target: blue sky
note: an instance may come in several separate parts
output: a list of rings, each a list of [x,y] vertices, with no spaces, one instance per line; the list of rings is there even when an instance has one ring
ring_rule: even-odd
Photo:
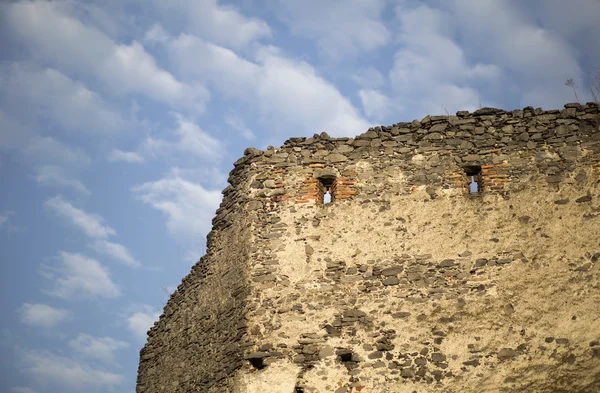
[[[0,6],[0,260],[1,264],[0,391],[15,393],[100,392],[134,393],[139,350],[147,330],[160,313],[170,293],[204,252],[205,239],[232,165],[247,146],[281,145],[290,136],[309,136],[326,130],[331,136],[352,136],[365,131],[370,125],[388,124],[485,106],[513,109],[531,105],[551,110],[575,99],[564,81],[573,77],[582,103],[589,99],[586,79],[600,62],[599,0],[511,0],[400,1],[396,0],[242,0],[235,2],[208,0],[164,0],[37,1],[5,1]]]

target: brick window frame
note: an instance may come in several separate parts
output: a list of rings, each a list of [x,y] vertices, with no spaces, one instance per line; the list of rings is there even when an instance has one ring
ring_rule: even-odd
[[[482,193],[484,184],[483,183],[482,169],[480,165],[471,165],[463,167],[465,173],[466,179],[466,187],[469,194],[477,194]],[[476,184],[477,188],[474,192],[471,188],[472,179]]]
[[[324,197],[328,190],[331,198],[330,203],[335,203],[335,195],[336,183],[337,179],[335,175],[324,175],[317,178],[318,182],[317,186],[318,188],[318,193],[317,204],[324,204]]]

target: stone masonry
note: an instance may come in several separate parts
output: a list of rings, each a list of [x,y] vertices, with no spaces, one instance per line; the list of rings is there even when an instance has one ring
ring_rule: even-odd
[[[148,332],[148,341],[140,354],[137,393],[231,392],[242,393],[361,393],[600,392],[600,106],[565,104],[565,109],[545,111],[529,107],[512,111],[489,108],[447,116],[428,116],[421,120],[373,128],[354,138],[331,138],[325,133],[308,138],[290,138],[283,146],[262,151],[251,148],[235,163],[208,238],[207,252],[171,296],[160,318]],[[331,195],[331,203],[324,203],[324,194]]]

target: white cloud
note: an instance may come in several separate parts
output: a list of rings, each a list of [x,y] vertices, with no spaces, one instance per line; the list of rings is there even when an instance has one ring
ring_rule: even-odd
[[[590,56],[591,60],[599,62],[598,53],[600,53],[600,43],[597,37],[600,36],[600,25],[597,17],[600,13],[600,3],[596,0],[579,0],[576,7],[569,8],[569,12],[565,12],[565,3],[561,0],[536,0],[525,3],[536,11],[536,15],[541,21],[543,27],[552,31],[573,43],[577,44],[573,49],[578,52],[579,58]],[[519,1],[516,5],[523,5]]]
[[[572,92],[563,83],[568,78],[572,78],[581,86],[585,86],[582,70],[577,62],[578,54],[576,47],[567,42],[575,37],[565,31],[571,28],[573,33],[581,35],[581,26],[590,26],[589,18],[581,13],[600,9],[597,2],[583,1],[574,8],[575,12],[567,17],[564,11],[564,4],[552,1],[526,3],[507,0],[500,1],[482,0],[452,0],[450,9],[451,13],[446,20],[452,20],[461,31],[463,45],[475,53],[500,67],[509,77],[504,82],[503,92],[514,89],[522,105],[541,106],[547,108],[561,107],[564,102],[573,100]],[[586,48],[580,43],[594,41],[592,30],[600,30],[597,23],[593,27],[577,38],[580,48]],[[567,21],[573,22],[568,29],[564,27]],[[559,18],[564,20],[555,26],[554,21]],[[581,21],[581,25],[573,20]],[[504,34],[498,35],[499,30]],[[596,41],[592,46],[598,45]],[[531,7],[528,13],[527,7]]]
[[[156,23],[144,34],[144,41],[151,43],[165,43],[170,40],[170,36],[164,29],[160,23]]]
[[[221,190],[227,186],[228,173],[222,171],[216,166],[205,165],[207,166],[197,166],[190,168],[172,167],[164,177],[165,178],[182,178],[187,180],[188,182],[201,184],[206,188],[212,188],[215,190]]]
[[[485,55],[501,64],[529,77],[536,78],[548,73],[552,77],[566,69],[578,72],[578,68],[573,51],[562,38],[548,30],[538,26],[528,13],[523,13],[517,3],[505,0],[500,2],[488,0],[477,1],[469,0],[454,0],[452,9],[454,17],[458,18],[457,23],[469,19],[471,23],[462,27],[466,35],[466,42],[477,47]],[[551,66],[544,68],[544,73],[540,73],[540,65]],[[502,38],[497,35],[497,31],[504,31]]]
[[[357,83],[360,86],[364,88],[378,88],[382,86],[386,82],[384,77],[379,70],[371,66],[355,71],[351,77],[351,79]]]
[[[306,36],[316,41],[322,55],[328,58],[338,60],[347,56],[353,56],[386,45],[389,41],[391,35],[380,17],[387,0],[353,0],[333,1],[305,0],[301,2],[285,1],[280,3],[282,7],[279,15],[289,26],[293,33]]]
[[[169,176],[154,182],[149,182],[136,186],[132,190],[136,195],[140,199],[145,203],[162,212],[167,218],[167,228],[176,237],[196,242],[200,239],[204,238],[211,228],[211,220],[215,213],[221,199],[221,191],[213,191],[205,189],[202,185],[194,183],[177,176]],[[191,221],[190,217],[195,217]]]
[[[383,94],[376,90],[370,89],[360,89],[359,94],[363,107],[364,112],[369,118],[377,120],[381,120],[388,116],[391,112],[392,106],[390,99]]]
[[[400,32],[397,39],[401,45],[394,56],[394,64],[389,75],[393,93],[391,98],[404,116],[420,117],[428,113],[443,113],[445,109],[451,112],[459,110],[475,110],[481,100],[478,85],[485,85],[488,89],[493,86],[501,75],[501,69],[494,64],[480,63],[470,64],[463,50],[452,37],[456,34],[457,27],[453,25],[451,15],[443,11],[420,4],[416,8],[403,3],[396,8]]]
[[[36,391],[28,387],[14,387],[10,389],[12,393],[37,393]]]
[[[5,211],[2,213],[0,213],[0,230],[6,231],[9,232],[14,232],[22,230],[22,229],[12,223],[10,217],[15,214],[15,212],[10,210],[9,211]]]
[[[134,42],[130,45],[118,45],[115,49],[113,54],[106,62],[105,67],[114,72],[104,78],[113,84],[114,88],[120,90],[124,93],[133,92],[143,93],[158,101],[164,101],[176,107],[191,107],[198,112],[204,111],[204,104],[208,99],[209,95],[208,91],[200,85],[188,86],[178,81],[169,73],[159,68],[152,57],[145,51],[141,44]]]
[[[218,4],[217,0],[172,0],[167,2],[160,0],[154,0],[153,2],[163,19],[173,19],[173,25],[179,25],[185,31],[190,31],[201,37],[215,42],[221,45],[237,48],[244,47],[257,40],[270,37],[271,33],[269,26],[264,21],[243,16],[234,6]]]
[[[270,124],[272,128],[285,130],[294,129],[298,135],[310,135],[323,131],[333,136],[344,136],[360,134],[369,128],[369,123],[361,117],[355,107],[338,91],[336,87],[319,76],[313,67],[307,63],[298,61],[292,61],[280,55],[275,48],[265,48],[259,55],[259,62],[261,66],[261,75],[256,87],[259,109],[264,121]]]
[[[75,392],[80,392],[92,389],[111,389],[125,382],[125,378],[122,375],[94,368],[84,363],[65,357],[58,356],[44,352],[32,351],[26,351],[21,354],[24,364],[23,370],[28,374],[41,386],[62,389]]]
[[[239,56],[233,50],[225,48],[192,35],[182,34],[176,38],[169,40],[167,44],[171,59],[178,70],[188,78],[194,78],[204,83],[211,83],[226,97],[242,98],[252,94],[253,88],[257,81],[259,66]]]
[[[241,118],[233,114],[230,114],[224,119],[226,124],[230,126],[234,130],[238,132],[244,139],[248,140],[252,140],[256,138],[254,134],[251,129],[249,129]]]
[[[125,152],[118,149],[113,149],[107,160],[111,162],[122,161],[132,163],[140,163],[144,162],[144,158],[139,154],[135,152]]]
[[[23,151],[24,154],[33,161],[81,167],[89,165],[91,161],[82,149],[70,147],[51,137],[36,137],[31,139]]]
[[[94,238],[106,238],[112,235],[116,235],[114,229],[109,226],[104,224],[104,220],[101,216],[94,214],[89,214],[82,210],[75,207],[70,203],[64,200],[61,196],[58,196],[47,200],[44,204],[45,207],[49,209],[68,222],[82,231],[88,236]]]
[[[68,300],[83,298],[112,298],[120,296],[121,292],[113,282],[109,274],[97,260],[76,253],[72,253],[61,251],[58,257],[60,261],[60,265],[56,267],[46,265],[42,265],[42,274],[47,278],[54,281],[54,288],[47,292],[51,295]]]
[[[128,45],[115,43],[112,39],[92,26],[82,24],[80,21],[68,14],[59,2],[35,1],[2,4],[4,20],[13,38],[30,50],[31,55],[51,62],[61,69],[68,69],[73,73],[90,75],[98,80],[98,85],[104,87],[106,93],[117,94],[143,94],[157,101],[166,103],[174,107],[183,107],[199,112],[203,111],[205,102],[209,97],[208,91],[201,85],[189,86],[180,82],[171,74],[158,66],[153,57],[146,52],[141,44],[135,41]]]
[[[51,328],[55,327],[66,320],[68,314],[66,310],[58,308],[55,308],[45,304],[36,304],[24,303],[19,310],[21,322],[31,326],[45,328]]]
[[[119,341],[108,337],[95,337],[81,333],[74,339],[69,342],[69,347],[75,352],[87,358],[98,360],[108,363],[114,362],[115,357],[115,352],[121,349],[129,348],[129,343],[123,341]]]
[[[12,110],[8,110],[4,108],[0,108],[0,149],[10,149],[21,148],[26,145],[28,141],[34,133],[34,129],[30,119],[16,119]]]
[[[211,136],[200,128],[197,124],[190,120],[179,114],[175,113],[174,115],[178,126],[172,132],[177,138],[176,142],[163,139],[157,139],[150,137],[146,138],[142,146],[143,150],[152,155],[162,155],[169,154],[174,151],[182,153],[188,153],[197,157],[207,159],[216,159],[223,154],[224,148],[221,142]]]
[[[34,169],[36,173],[34,177],[36,181],[39,185],[50,187],[64,187],[71,188],[83,194],[90,195],[91,193],[87,187],[79,180],[67,174],[64,168],[58,166],[48,165],[43,166],[39,166]]]
[[[74,134],[106,134],[124,129],[125,122],[117,112],[101,97],[95,92],[89,89],[80,82],[71,79],[54,68],[40,68],[31,64],[17,63],[0,64],[0,73],[4,74],[7,81],[4,87],[5,94],[9,94],[11,99],[8,105],[15,116],[21,118],[35,119],[45,126],[49,119]]]
[[[114,259],[119,261],[126,265],[133,267],[137,267],[141,266],[141,263],[133,257],[129,250],[124,246],[120,244],[106,241],[107,240],[98,240],[93,244],[93,248],[98,252],[102,254],[108,255]]]
[[[129,329],[135,337],[141,341],[145,341],[147,337],[147,331],[153,326],[154,322],[158,320],[160,316],[160,312],[151,311],[151,307],[146,307],[146,310],[144,311],[137,312],[129,316],[127,320]]]
[[[257,53],[255,63],[243,58],[233,51],[205,41],[190,35],[181,35],[165,43],[172,59],[181,72],[191,78],[197,78],[200,82],[215,85],[224,96],[240,99],[246,104],[255,108],[262,116],[258,119],[274,130],[294,129],[300,135],[309,135],[325,130],[332,135],[349,135],[363,133],[369,125],[359,114],[355,107],[340,93],[336,87],[318,75],[317,71],[308,63],[287,58],[275,47],[262,47]],[[156,145],[155,141],[151,139],[146,142],[147,147]]]
[[[39,185],[51,187],[65,187],[74,189],[89,196],[90,192],[81,181],[76,178],[75,174],[88,166],[92,162],[82,149],[69,146],[51,137],[33,136],[21,152],[28,160],[36,163],[33,168],[35,173],[34,178]]]

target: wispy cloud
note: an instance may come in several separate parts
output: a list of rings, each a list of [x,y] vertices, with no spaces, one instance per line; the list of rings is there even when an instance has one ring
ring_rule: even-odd
[[[572,93],[563,83],[568,78],[573,78],[578,82],[582,82],[582,71],[577,61],[584,53],[578,53],[577,47],[592,54],[591,48],[600,48],[596,40],[591,38],[600,33],[600,26],[596,23],[590,23],[588,12],[593,15],[600,11],[600,6],[597,1],[583,0],[566,17],[564,3],[553,1],[539,1],[531,3],[523,3],[516,1],[502,1],[504,2],[451,0],[443,23],[453,24],[460,29],[463,47],[501,68],[509,77],[502,80],[504,84],[503,93],[510,91],[521,105],[541,106],[547,108],[560,107],[567,100],[572,100]],[[574,35],[583,40],[578,46],[572,45]],[[525,12],[524,4],[537,12]],[[568,23],[574,19],[578,19],[578,23]],[[505,32],[500,37],[498,31]],[[592,61],[599,61],[597,57]]]
[[[223,144],[217,139],[213,137],[203,130],[194,122],[178,113],[173,113],[177,126],[172,132],[177,140],[157,139],[149,137],[143,143],[142,149],[152,155],[166,155],[174,152],[185,153],[204,159],[216,159],[223,154],[224,148]]]
[[[239,98],[246,99],[252,93],[260,75],[260,66],[242,57],[230,49],[202,39],[200,37],[188,34],[182,34],[175,38],[171,37],[163,43],[169,51],[171,60],[178,71],[187,78],[211,85],[217,88],[222,95],[229,98]]]
[[[69,358],[61,356],[57,356],[50,353],[38,351],[22,351],[21,356],[23,363],[23,371],[29,375],[36,383],[45,388],[63,389],[74,392],[80,392],[92,389],[111,389],[123,383],[125,379],[122,375],[91,367],[85,363]]]
[[[144,35],[143,42],[154,44],[159,43],[163,43],[167,42],[171,38],[169,34],[163,27],[160,23],[155,23]]]
[[[386,45],[391,40],[391,34],[382,18],[382,12],[387,3],[387,0],[348,0],[341,2],[324,2],[317,0],[305,0],[301,2],[288,1],[280,3],[281,7],[276,8],[280,18],[284,20],[294,34],[304,36],[316,41],[319,50],[322,56],[329,59],[340,60],[346,57],[351,57]]]
[[[12,393],[37,393],[36,391],[28,387],[14,387],[9,391]]]
[[[244,47],[262,38],[267,38],[271,36],[271,31],[266,22],[245,16],[234,6],[221,4],[216,0],[174,0],[167,2],[160,0],[152,0],[158,13],[176,18],[184,23],[178,27],[185,31],[192,31],[194,34],[222,45],[238,48]]]
[[[69,223],[82,231],[86,235],[93,238],[106,238],[116,234],[115,230],[109,226],[104,224],[104,220],[101,216],[94,214],[89,214],[82,210],[75,207],[70,203],[64,200],[61,196],[57,196],[48,200],[44,203],[45,207],[50,210]]]
[[[160,316],[160,312],[153,311],[149,306],[145,306],[143,311],[136,312],[130,315],[127,319],[128,326],[133,335],[140,341],[145,341],[147,337],[147,331],[153,326],[154,322],[158,320]]]
[[[350,78],[362,88],[369,88],[373,89],[382,87],[386,81],[384,76],[378,69],[373,66],[359,68],[353,72]]]
[[[226,124],[236,131],[244,138],[247,140],[252,140],[256,138],[255,134],[246,125],[242,119],[238,116],[231,114],[224,119]]]
[[[90,246],[98,253],[105,255],[131,267],[137,267],[141,266],[141,262],[137,260],[125,246],[119,243],[108,241],[105,239],[116,234],[115,230],[105,223],[104,218],[96,214],[92,214],[75,207],[69,202],[65,200],[59,195],[46,201],[44,205],[48,209],[55,213],[62,219],[79,230],[89,238],[96,239]]]
[[[73,189],[85,195],[90,195],[91,193],[88,189],[81,181],[77,179],[76,174],[90,165],[91,160],[83,149],[71,146],[64,143],[53,137],[33,136],[21,151],[23,155],[29,162],[33,163],[34,169],[34,178],[38,185],[49,187],[64,187]]]
[[[0,64],[0,73],[4,74],[8,84],[3,87],[6,94],[10,94],[11,101],[7,104],[13,114],[17,119],[26,118],[30,119],[37,118],[42,123],[53,122],[61,127],[61,129],[75,135],[84,134],[94,134],[98,135],[114,133],[123,130],[126,122],[117,111],[113,108],[96,92],[91,90],[80,81],[75,81],[54,68],[42,68],[29,63],[22,63],[15,62]]]
[[[311,135],[318,132],[325,131],[333,136],[354,135],[361,133],[368,128],[370,123],[365,120],[349,100],[341,94],[335,86],[318,75],[317,71],[306,62],[291,60],[281,55],[276,48],[266,48],[259,53],[259,61],[262,67],[260,80],[256,87],[260,114],[276,129],[280,128],[286,130],[292,128],[300,135]],[[295,94],[288,94],[291,90]]]
[[[91,162],[90,158],[87,155],[81,148],[75,148],[67,145],[52,137],[34,137],[29,141],[28,145],[24,148],[23,153],[33,161],[46,164],[65,165],[80,167],[88,166]]]
[[[40,185],[50,187],[62,187],[71,188],[85,195],[91,195],[90,190],[79,180],[69,175],[66,170],[62,167],[50,165],[37,166],[35,169],[36,174],[34,176],[36,182]]]
[[[36,304],[24,303],[19,310],[20,318],[22,323],[35,327],[46,328],[54,328],[67,319],[68,313],[65,309],[55,308],[45,304]]]
[[[114,298],[120,296],[121,292],[117,286],[112,280],[107,270],[96,260],[80,254],[61,251],[58,256],[59,266],[42,265],[42,274],[54,283],[54,287],[46,293],[67,300],[75,300],[83,298]]]
[[[16,214],[14,211],[10,210],[9,211],[5,211],[1,213],[0,214],[0,231],[3,231],[9,233],[18,232],[23,230],[24,228],[19,227],[19,226],[14,224],[14,220],[11,219],[11,216],[14,216]]]
[[[167,218],[167,227],[172,234],[180,238],[189,240],[203,238],[210,229],[210,222],[221,199],[221,191],[207,190],[202,185],[188,181],[178,176],[169,176],[153,182],[147,182],[132,188],[133,193],[142,201],[165,214]],[[191,221],[189,217],[195,217]]]
[[[315,68],[306,62],[286,57],[277,47],[260,47],[255,54],[255,63],[243,58],[231,50],[209,43],[191,35],[182,35],[165,43],[176,65],[189,77],[213,84],[225,96],[239,99],[251,106],[260,115],[259,120],[273,130],[283,130],[294,129],[297,135],[309,135],[325,130],[332,135],[350,135],[362,133],[369,125],[352,103],[331,83],[321,76]]]
[[[386,118],[391,113],[393,105],[391,100],[379,91],[372,89],[361,89],[359,92],[359,96],[361,100],[365,114],[370,118],[376,120],[381,120]]]
[[[74,339],[69,342],[69,347],[75,352],[87,358],[101,361],[106,363],[110,363],[114,361],[117,350],[125,349],[129,347],[129,343],[108,337],[95,337],[81,333]]]
[[[444,107],[453,112],[460,110],[476,110],[481,100],[481,93],[477,87],[486,83],[491,87],[501,75],[501,69],[494,64],[482,62],[473,63],[469,61],[464,50],[454,38],[450,16],[445,11],[422,4],[415,6],[408,2],[397,6],[396,11],[399,33],[397,38],[401,45],[394,55],[394,64],[389,74],[392,90],[391,100],[397,103],[403,115],[419,118],[429,112],[442,113]],[[487,105],[493,104],[487,101]]]
[[[23,121],[14,117],[11,109],[7,108],[0,108],[0,148],[5,149],[10,149],[21,148],[24,146],[34,133],[34,129],[28,121]]]
[[[113,162],[122,161],[130,163],[140,163],[144,162],[144,158],[139,154],[135,152],[125,152],[118,149],[113,149],[108,157],[108,161]]]
[[[126,265],[133,267],[137,267],[141,266],[141,262],[135,259],[129,250],[124,246],[120,244],[103,240],[99,240],[94,242],[92,246],[97,252],[108,256]]]
[[[116,43],[101,31],[90,25],[85,25],[71,14],[68,8],[57,2],[35,1],[9,3],[2,6],[3,21],[11,33],[11,38],[25,47],[33,57],[39,58],[74,72],[90,76],[102,82],[105,87],[105,93],[117,94],[143,94],[156,101],[177,107],[183,106],[197,112],[203,111],[205,103],[209,96],[208,91],[201,85],[190,86],[179,81],[169,72],[159,67],[153,57],[147,53],[141,44],[134,40],[130,45]]]

